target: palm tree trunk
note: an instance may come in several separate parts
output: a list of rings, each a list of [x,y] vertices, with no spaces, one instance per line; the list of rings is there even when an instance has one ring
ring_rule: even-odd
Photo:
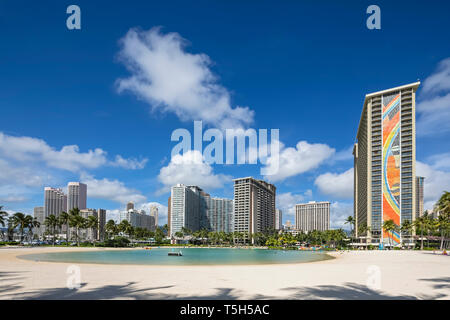
[[[443,250],[444,245],[444,241],[445,233],[443,230],[441,233],[441,241],[440,250]]]
[[[421,250],[423,250],[423,229],[421,229]]]

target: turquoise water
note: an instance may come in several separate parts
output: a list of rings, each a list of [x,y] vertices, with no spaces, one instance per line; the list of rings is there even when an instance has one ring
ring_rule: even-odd
[[[204,248],[178,248],[174,249],[170,248],[156,248],[149,250],[142,249],[130,250],[100,250],[69,252],[58,252],[24,255],[19,257],[24,259],[38,261],[81,263],[112,264],[166,265],[232,265],[263,264],[275,264],[298,263],[311,262],[329,259],[332,258],[324,253],[307,251],[252,249]],[[168,256],[168,252],[181,250],[184,256]]]

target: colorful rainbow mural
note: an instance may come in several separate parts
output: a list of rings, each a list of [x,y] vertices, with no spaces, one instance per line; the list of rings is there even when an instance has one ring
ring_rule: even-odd
[[[383,222],[392,219],[398,227],[400,224],[400,139],[400,93],[383,96],[382,130],[383,132],[383,152],[382,156],[383,170],[383,177],[382,181],[383,193],[383,202],[382,206],[383,212]],[[400,243],[400,235],[395,231],[391,236],[393,244]],[[383,238],[388,239],[389,235],[383,231]]]

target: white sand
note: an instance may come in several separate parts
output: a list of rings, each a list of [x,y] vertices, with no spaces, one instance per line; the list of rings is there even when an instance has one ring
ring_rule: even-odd
[[[354,251],[341,254],[333,253],[338,259],[309,263],[295,264],[237,266],[158,266],[79,264],[82,286],[78,289],[67,289],[67,268],[74,264],[27,261],[16,257],[23,254],[75,250],[107,250],[95,248],[0,248],[0,299],[138,299],[393,299],[450,299],[450,257],[428,252],[406,251]]]

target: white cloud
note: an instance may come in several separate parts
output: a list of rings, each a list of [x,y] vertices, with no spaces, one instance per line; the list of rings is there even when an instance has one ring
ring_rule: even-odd
[[[168,209],[169,208],[165,205],[161,204],[157,202],[146,202],[148,203],[144,203],[139,206],[139,210],[145,210],[147,215],[148,214],[150,213],[150,207],[155,206],[158,208],[158,225],[163,225],[167,223]]]
[[[425,209],[432,209],[433,206],[440,197],[444,191],[450,191],[450,172],[446,172],[438,169],[436,169],[429,165],[416,160],[416,172],[417,176],[421,176],[425,177],[424,184],[424,203]]]
[[[167,192],[171,186],[181,183],[187,185],[196,185],[205,189],[213,189],[222,187],[224,182],[231,181],[231,177],[225,175],[213,173],[213,169],[209,164],[205,163],[202,154],[197,150],[192,150],[185,153],[184,155],[178,154],[174,156],[166,167],[161,168],[158,179],[165,187],[159,192],[162,193]]]
[[[87,192],[88,190],[88,197],[109,200],[123,204],[124,204],[130,201],[137,203],[141,203],[146,201],[146,197],[139,192],[138,190],[131,188],[126,187],[122,181],[116,180],[110,180],[106,178],[101,179],[97,179],[90,175],[86,174],[82,174],[80,178],[81,182],[88,184]]]
[[[41,186],[52,179],[52,177],[42,171],[36,170],[30,167],[26,166],[22,166],[12,165],[10,162],[0,158],[0,183],[3,185],[8,185],[10,186],[19,185],[32,187]]]
[[[112,166],[122,167],[122,168],[134,170],[139,169],[143,169],[148,161],[148,159],[146,158],[139,160],[134,158],[124,159],[121,155],[117,155],[114,162],[110,162]]]
[[[425,100],[420,101],[417,106],[417,111],[419,115],[417,123],[417,133],[423,136],[437,134],[441,134],[445,133],[450,132],[450,93],[444,96],[439,96],[431,97]]]
[[[175,113],[182,121],[193,120],[202,120],[206,123],[225,128],[241,127],[253,122],[254,112],[246,107],[231,108],[230,95],[227,89],[220,85],[217,78],[210,69],[211,61],[206,54],[191,54],[185,50],[187,43],[178,33],[170,33],[164,34],[156,27],[146,31],[134,29],[129,30],[125,37],[121,39],[121,50],[119,56],[131,74],[129,78],[117,80],[119,93],[126,90],[134,93],[138,97],[151,105],[153,110],[158,109],[162,111]]]
[[[92,149],[85,152],[80,152],[78,145],[67,145],[58,150],[48,145],[44,140],[36,138],[23,136],[21,137],[10,136],[0,132],[0,157],[7,159],[15,160],[15,163],[19,162],[24,163],[32,163],[35,165],[40,162],[44,163],[48,167],[66,170],[74,172],[84,169],[95,169],[105,165],[119,166],[130,169],[140,169],[146,164],[147,158],[140,161],[134,159],[125,159],[118,155],[114,161],[108,161],[107,156],[107,152],[99,148]]]
[[[450,90],[450,58],[446,58],[440,62],[436,71],[432,75],[428,77],[424,80],[422,89],[424,93],[433,93]]]
[[[283,221],[289,220],[293,223],[295,219],[295,205],[303,202],[312,197],[312,190],[308,190],[302,194],[293,194],[289,192],[277,194],[276,199],[276,204],[277,208],[282,210],[283,216]]]
[[[328,172],[317,177],[314,183],[319,189],[321,193],[337,198],[344,199],[353,197],[354,172],[352,167],[346,171],[340,174]]]
[[[117,223],[119,223],[120,213],[120,209],[116,209],[112,210],[106,210],[106,221],[113,220]]]
[[[417,111],[418,115],[417,124],[417,134],[422,136],[431,135],[435,135],[450,132],[450,92],[450,58],[446,58],[440,62],[436,71],[424,80],[421,95],[417,105]]]
[[[450,169],[450,152],[446,152],[448,153],[443,153],[434,155],[427,158],[427,163],[428,163],[435,169]]]
[[[267,177],[269,180],[274,182],[283,180],[290,177],[303,173],[316,168],[335,153],[335,149],[331,148],[325,144],[311,144],[306,141],[299,141],[295,148],[290,147],[285,149],[284,146],[280,141],[280,150],[278,164],[276,156],[270,156],[267,161],[266,169],[270,172],[276,172],[276,173]]]
[[[353,158],[353,150],[354,146],[352,145],[344,149],[339,151],[335,153],[335,154],[332,158],[333,161],[341,161],[352,160]]]
[[[345,224],[345,220],[346,220],[348,216],[353,216],[353,203],[341,202],[335,201],[337,202],[332,202],[330,206],[330,227],[333,229],[337,229],[341,228],[346,230],[350,230],[350,226],[349,224]]]

